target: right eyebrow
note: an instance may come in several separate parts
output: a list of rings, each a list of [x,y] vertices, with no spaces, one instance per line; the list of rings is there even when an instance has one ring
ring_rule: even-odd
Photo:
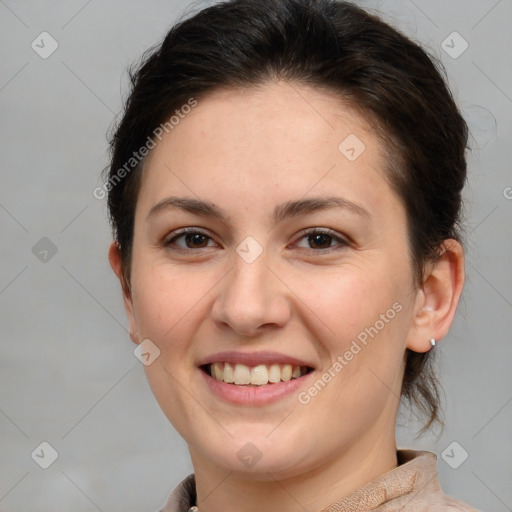
[[[194,214],[215,218],[227,224],[227,217],[223,211],[216,205],[208,201],[190,198],[170,196],[158,202],[151,208],[146,216],[146,222],[151,217],[163,210],[174,208],[178,208]]]

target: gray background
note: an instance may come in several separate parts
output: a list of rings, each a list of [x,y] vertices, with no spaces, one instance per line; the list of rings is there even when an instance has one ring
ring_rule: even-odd
[[[0,278],[1,335],[0,400],[0,510],[4,512],[26,511],[153,511],[159,508],[175,485],[192,470],[186,447],[161,412],[146,383],[142,365],[133,355],[118,284],[107,263],[106,252],[110,240],[105,204],[91,195],[107,162],[106,133],[127,90],[126,66],[159,40],[182,12],[203,7],[207,2],[166,1],[76,0],[44,2],[0,0],[1,73],[0,78],[1,167],[0,216],[2,239]],[[415,1],[360,1],[433,50],[446,66],[455,96],[470,123],[476,149],[469,156],[470,183],[467,189],[467,285],[451,334],[437,346],[447,401],[447,426],[441,437],[428,436],[418,440],[408,430],[398,427],[399,445],[433,450],[439,457],[438,466],[445,491],[468,501],[481,510],[501,512],[512,510],[512,342],[512,274],[510,267],[512,248],[512,177],[510,166],[512,151],[512,0],[483,0]],[[30,455],[43,440],[55,447],[60,457],[47,469],[40,468]],[[43,30],[49,32],[60,46],[45,60],[30,47]],[[469,48],[456,59],[448,55],[441,44],[455,30],[469,43]],[[47,241],[38,242],[47,236],[58,251],[53,255]],[[447,40],[454,50],[460,49],[461,40]],[[454,440],[446,458],[440,455]],[[470,456],[454,470],[464,457],[465,450]],[[406,416],[400,424],[412,425]]]

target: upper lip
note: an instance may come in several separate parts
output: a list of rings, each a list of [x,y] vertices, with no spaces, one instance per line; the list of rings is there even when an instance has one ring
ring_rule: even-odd
[[[310,363],[288,355],[276,352],[269,351],[253,352],[228,351],[224,351],[213,354],[202,359],[198,362],[198,366],[201,366],[217,362],[228,362],[232,364],[242,364],[247,366],[251,366],[277,364],[290,364],[293,366],[303,366],[313,368],[315,367]]]

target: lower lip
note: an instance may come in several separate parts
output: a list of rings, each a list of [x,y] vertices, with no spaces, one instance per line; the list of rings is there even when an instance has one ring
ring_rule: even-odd
[[[299,378],[293,379],[289,381],[270,384],[260,386],[238,385],[231,384],[216,380],[201,369],[200,371],[210,389],[213,393],[227,401],[240,405],[264,405],[276,401],[297,391],[305,382],[313,372],[311,372]]]

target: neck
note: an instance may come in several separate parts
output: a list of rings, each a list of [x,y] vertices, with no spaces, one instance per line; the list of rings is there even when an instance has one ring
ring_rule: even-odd
[[[190,451],[194,468],[198,500],[197,504],[200,512],[223,512],[227,509],[242,512],[277,512],[294,509],[306,511],[320,511],[343,497],[348,496],[362,486],[397,466],[396,447],[394,432],[389,432],[370,442],[355,442],[349,449],[305,473],[291,477],[280,479],[278,475],[268,472],[261,475],[259,480],[250,479],[230,471],[223,470],[211,465],[191,449]]]

